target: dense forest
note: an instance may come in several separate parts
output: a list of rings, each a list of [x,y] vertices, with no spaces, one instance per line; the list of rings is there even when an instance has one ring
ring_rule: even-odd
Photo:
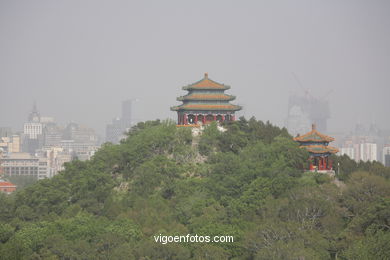
[[[171,121],[151,121],[140,123],[129,131],[127,138],[118,145],[104,144],[90,161],[74,161],[67,163],[64,171],[52,178],[39,181],[8,196],[0,194],[0,259],[226,259],[390,259],[390,169],[377,162],[355,162],[346,156],[333,156],[334,165],[340,165],[336,172],[336,180],[324,174],[304,172],[307,163],[308,153],[298,147],[286,130],[255,119],[241,119],[235,122],[225,123],[223,132],[214,124],[208,125],[200,135],[193,136],[190,128],[177,126]],[[160,235],[229,235],[234,237],[234,243],[156,243],[153,236]]]

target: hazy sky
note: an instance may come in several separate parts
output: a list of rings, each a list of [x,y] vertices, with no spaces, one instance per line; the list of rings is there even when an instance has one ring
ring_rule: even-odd
[[[102,136],[106,124],[120,114],[121,100],[138,97],[138,102],[134,104],[134,119],[141,120],[176,118],[175,113],[170,111],[170,106],[177,105],[176,97],[186,93],[180,87],[201,79],[206,71],[211,79],[232,86],[228,93],[238,96],[236,102],[244,106],[243,114],[283,125],[287,114],[288,95],[293,92],[304,93],[292,74],[293,72],[313,96],[325,96],[329,91],[334,90],[329,96],[332,118],[328,121],[329,131],[351,130],[357,121],[367,124],[374,120],[380,128],[390,128],[389,112],[390,108],[390,1],[342,1],[338,0],[276,1],[182,1],[136,1],[90,0],[36,1],[0,0],[0,126],[10,126],[15,130],[21,130],[35,99],[42,115],[52,116],[62,124],[72,121],[82,123],[95,128]]]

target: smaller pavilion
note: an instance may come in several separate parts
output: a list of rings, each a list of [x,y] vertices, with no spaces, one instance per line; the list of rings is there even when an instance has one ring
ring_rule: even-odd
[[[316,130],[315,124],[312,125],[312,130],[304,135],[295,137],[294,140],[300,143],[300,147],[305,149],[311,154],[309,159],[310,165],[309,167],[310,171],[332,171],[332,162],[329,157],[330,155],[338,152],[338,149],[329,145],[329,143],[335,140],[334,138],[326,135],[322,134]]]

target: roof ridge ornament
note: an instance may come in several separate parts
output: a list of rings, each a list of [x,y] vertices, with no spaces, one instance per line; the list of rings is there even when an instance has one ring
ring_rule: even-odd
[[[313,131],[316,130],[316,124],[314,122],[312,125],[312,129]]]
[[[204,75],[204,78],[207,79],[208,79],[208,75],[207,71]]]

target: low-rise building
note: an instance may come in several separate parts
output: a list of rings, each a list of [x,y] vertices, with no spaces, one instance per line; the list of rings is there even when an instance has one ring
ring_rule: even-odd
[[[0,166],[5,177],[6,176],[32,176],[38,179],[42,179],[50,177],[50,170],[49,170],[47,158],[37,157],[32,155],[28,153],[14,153],[10,154],[7,154],[0,158]]]
[[[12,135],[8,137],[0,137],[0,148],[3,152],[4,153],[16,153],[20,152],[21,143],[19,135]]]
[[[43,147],[40,151],[39,149],[37,154],[39,157],[43,157],[47,158],[48,165],[49,171],[48,178],[52,177],[56,175],[61,171],[64,170],[64,164],[72,160],[71,154],[66,151],[61,147],[47,146],[49,147]]]
[[[383,164],[388,167],[390,167],[390,144],[388,144],[384,146],[383,151]]]
[[[92,157],[99,147],[90,143],[83,143],[77,142],[74,140],[62,140],[60,143],[60,147],[66,152],[70,154],[74,157],[78,157],[76,158],[83,161],[88,160]]]
[[[7,193],[5,194],[10,194],[16,190],[17,186],[12,183],[11,182],[0,179],[0,192]]]

